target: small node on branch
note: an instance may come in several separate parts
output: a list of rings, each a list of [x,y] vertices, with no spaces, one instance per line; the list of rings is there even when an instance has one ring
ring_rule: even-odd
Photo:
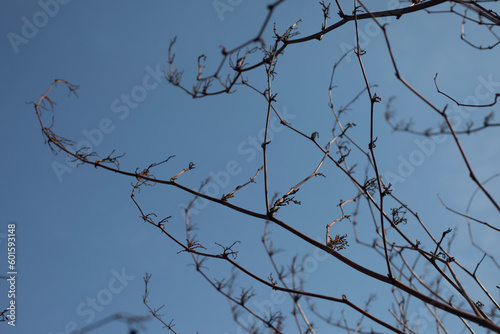
[[[297,194],[296,193],[301,189],[299,188],[292,188],[289,192],[275,202],[270,210],[271,214],[279,211],[280,208],[288,205],[292,203],[299,205],[301,205],[301,202],[295,199],[295,197],[291,195]]]
[[[253,291],[253,288],[249,288],[245,289],[246,288],[241,287],[241,290],[239,302],[241,306],[244,306],[252,297],[256,295]]]
[[[396,226],[401,223],[406,224],[407,222],[407,218],[404,217],[406,211],[403,211],[404,207],[402,206],[398,207],[400,208],[392,208],[391,210],[392,220],[392,224]]]
[[[372,179],[367,179],[362,187],[365,192],[370,194],[372,196],[377,188],[377,179],[375,178],[370,178]]]
[[[233,191],[228,194],[223,194],[221,198],[221,200],[226,201],[230,198],[233,198],[235,193],[242,188],[250,184],[251,183],[256,183],[255,179],[259,173],[263,168],[263,166],[261,166],[257,171],[253,177],[247,182],[241,185],[238,185]]]
[[[272,271],[271,273],[268,277],[268,279],[273,286],[276,286],[278,282],[276,282],[278,281],[274,279],[272,275],[273,275]]]
[[[204,67],[201,63],[205,61],[206,61],[207,58],[206,55],[203,54],[198,57],[198,73],[197,80],[201,80],[202,71]]]
[[[234,243],[229,246],[226,247],[216,242],[215,244],[219,246],[223,249],[223,253],[221,254],[220,254],[222,258],[227,258],[232,255],[233,259],[236,259],[238,254],[238,251],[233,251],[232,248],[234,246],[238,243],[242,243],[239,241],[235,241]]]
[[[379,103],[381,101],[381,97],[377,96],[376,92],[372,98],[372,103]]]
[[[387,196],[392,194],[392,190],[391,188],[392,184],[390,182],[387,186],[383,185],[384,189],[383,193],[382,191],[382,196]]]
[[[196,249],[205,249],[206,251],[206,248],[198,242],[196,240],[192,239],[193,240],[185,240],[187,241],[187,245],[185,245],[183,250],[177,252],[177,254],[185,252],[192,253],[196,251]]]
[[[329,235],[329,240],[327,246],[335,250],[335,251],[339,251],[343,249],[346,249],[349,245],[348,246],[348,241],[346,240],[347,234],[341,235],[336,234],[335,239],[332,239]]]
[[[188,167],[183,169],[183,170],[174,176],[170,179],[170,182],[174,182],[179,176],[185,172],[190,170],[195,169],[195,164],[192,162],[190,162]]]
[[[324,18],[324,22],[323,22],[321,30],[325,30],[327,27],[327,19],[330,18],[329,14],[330,10],[330,6],[331,4],[330,2],[327,6],[324,2],[325,1],[321,1],[319,4],[323,7],[322,8]]]
[[[57,83],[60,82],[64,84],[68,89],[68,96],[70,96],[72,94],[76,96],[78,99],[77,89],[78,91],[79,87],[80,86],[72,84],[65,80],[60,79],[56,79],[54,82],[54,83],[57,87]]]
[[[357,47],[354,51],[355,54],[359,56],[362,56],[366,54],[366,51],[362,49],[358,48]]]

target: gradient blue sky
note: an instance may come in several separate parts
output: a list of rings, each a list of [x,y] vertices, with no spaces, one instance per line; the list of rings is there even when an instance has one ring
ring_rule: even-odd
[[[198,55],[207,54],[206,73],[213,71],[220,62],[220,45],[231,47],[254,36],[263,21],[268,1],[234,1],[233,10],[219,15],[211,1],[69,1],[54,8],[54,1],[7,1],[0,15],[3,109],[1,116],[2,197],[0,203],[0,261],[4,264],[7,223],[17,223],[18,315],[16,328],[0,323],[2,333],[64,334],[74,325],[81,327],[120,311],[143,316],[147,311],[142,302],[144,272],[153,273],[150,299],[152,306],[164,305],[165,320],[173,319],[182,333],[237,333],[226,301],[189,267],[190,257],[144,222],[130,199],[130,179],[85,166],[77,168],[68,166],[63,155],[54,156],[43,142],[33,106],[24,103],[37,100],[55,78],[63,79],[80,86],[78,99],[68,98],[62,85],[52,91],[56,104],[56,133],[79,142],[101,125],[109,132],[95,138],[95,150],[105,157],[114,149],[127,153],[121,167],[132,171],[175,154],[176,158],[156,171],[158,177],[169,178],[193,161],[198,167],[178,180],[194,188],[209,175],[219,175],[231,163],[237,171],[228,185],[214,184],[218,196],[247,181],[262,163],[260,153],[251,145],[264,128],[266,101],[248,89],[241,88],[233,95],[194,100],[166,82],[155,69],[166,69],[169,41],[177,35],[175,66],[185,70],[183,83],[190,87],[196,75]],[[390,37],[401,71],[408,81],[442,107],[447,101],[435,93],[432,79],[437,71],[448,93],[463,98],[477,95],[477,86],[486,96],[484,81],[500,82],[498,48],[480,53],[459,40],[460,19],[447,15],[426,16],[422,13],[388,20]],[[323,142],[329,141],[332,118],[327,103],[331,67],[341,56],[343,47],[354,44],[354,28],[348,24],[322,40],[291,46],[279,62],[274,89],[279,93],[277,107],[306,133],[318,131]],[[465,233],[464,222],[446,213],[436,198],[437,192],[454,208],[464,208],[474,188],[451,140],[436,144],[431,154],[396,186],[399,196],[425,217],[443,223],[429,226],[436,234],[459,225]],[[259,239],[263,230],[263,223],[208,204],[194,218],[210,251],[218,250],[212,243],[242,241],[240,260],[264,276],[271,271],[269,263],[257,259],[264,254]],[[314,179],[299,193],[303,206],[281,209],[280,218],[289,219],[292,226],[322,238],[325,224],[338,214],[337,202],[355,194],[354,188],[330,165],[325,180]],[[379,85],[376,91],[385,103],[390,96],[398,96],[394,103],[400,117],[412,117],[421,129],[436,124],[438,118],[395,80],[381,32],[363,22],[360,26],[367,35],[365,63],[370,80]],[[314,170],[322,156],[301,139],[277,125],[270,151],[271,192],[284,192]],[[317,257],[318,268],[311,277],[311,289],[340,294],[362,281],[366,283],[352,298],[362,304],[373,287],[359,275],[331,260]],[[403,161],[420,148],[412,136],[392,132],[383,120],[383,105],[379,105],[377,126],[380,171],[397,173]],[[184,224],[179,208],[192,197],[175,189],[159,187],[144,189],[138,198],[146,211],[173,217],[169,227],[182,241]],[[498,133],[492,130],[463,139],[481,181],[500,171],[500,150]],[[323,20],[319,5],[293,0],[280,5],[271,21],[282,31],[300,18],[299,30],[303,36],[319,29]],[[352,56],[339,71],[339,88],[334,92],[338,106],[345,105],[363,86],[358,64]],[[241,192],[233,201],[263,213],[262,174],[257,184]],[[359,124],[352,134],[367,148],[366,99],[353,108],[349,121]],[[275,229],[277,241],[290,252],[282,257],[286,264],[296,250],[313,252],[295,239]],[[121,98],[146,85],[151,88],[141,101],[127,107]],[[126,326],[114,322],[91,333],[124,333]],[[350,279],[336,279],[333,291],[324,278],[342,269]],[[345,253],[362,261],[381,261],[364,256],[362,248],[352,247]],[[251,83],[263,90],[266,76],[262,70],[250,75]],[[485,220],[493,218],[494,210],[480,203],[474,208]],[[146,323],[146,333],[160,332],[160,322],[153,320]],[[0,283],[0,308],[6,303],[6,283]],[[228,268],[214,263],[209,275],[217,276]],[[497,240],[485,234],[478,242],[491,247]],[[266,301],[271,291],[263,288],[257,301]],[[470,119],[482,120],[486,112],[470,113]],[[89,306],[93,298],[104,300],[106,305]],[[12,33],[23,36],[23,43],[12,42]],[[337,233],[351,233],[351,226],[340,226]],[[500,196],[497,179],[488,186]],[[467,247],[457,246],[456,253],[471,252]],[[392,2],[381,1],[378,9],[388,8]],[[39,19],[35,32],[26,26]],[[61,174],[54,171],[54,166],[67,166]],[[469,259],[472,266],[479,258],[473,253]],[[339,313],[338,305],[329,305],[327,309]],[[467,242],[466,233],[457,240]],[[263,36],[269,44],[272,35]]]

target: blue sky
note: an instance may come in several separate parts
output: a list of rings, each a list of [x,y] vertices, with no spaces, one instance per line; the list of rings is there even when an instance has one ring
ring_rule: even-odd
[[[54,156],[43,140],[33,106],[25,102],[36,101],[55,79],[63,79],[79,86],[79,98],[69,97],[61,85],[51,93],[56,103],[55,132],[77,142],[88,140],[102,157],[114,150],[126,154],[121,168],[132,171],[176,154],[175,158],[156,170],[157,177],[170,178],[193,161],[197,168],[181,176],[178,182],[196,188],[207,176],[215,176],[211,188],[218,197],[251,178],[262,164],[260,152],[254,146],[264,128],[266,104],[260,95],[241,86],[234,94],[195,100],[167,83],[159,73],[167,68],[169,40],[177,36],[175,65],[184,71],[183,83],[190,88],[196,76],[198,55],[208,55],[205,71],[210,74],[220,62],[220,45],[231,47],[256,35],[266,12],[267,1],[232,1],[231,10],[218,13],[213,2],[185,1],[109,2],[91,1],[8,1],[0,16],[3,103],[0,153],[2,157],[0,240],[4,262],[7,224],[17,223],[17,327],[0,324],[2,333],[68,333],[75,325],[79,328],[118,312],[144,316],[147,310],[142,303],[144,272],[153,273],[150,299],[152,306],[164,305],[165,320],[173,319],[182,333],[238,333],[226,301],[194,271],[188,254],[177,254],[179,248],[142,221],[130,197],[132,180],[86,166],[75,168],[62,154]],[[442,107],[449,101],[435,93],[432,80],[436,71],[449,95],[464,98],[482,96],[481,103],[491,102],[494,91],[499,92],[498,49],[480,52],[460,41],[460,18],[442,14],[428,16],[421,13],[385,21],[399,68],[411,84]],[[447,213],[436,198],[438,192],[451,207],[464,208],[474,187],[452,141],[430,142],[407,134],[393,133],[383,119],[384,106],[380,104],[376,124],[381,175],[398,175],[397,194],[423,216],[437,235],[447,228],[459,226],[459,241],[468,242],[465,222]],[[321,142],[328,142],[333,118],[327,104],[331,68],[347,45],[354,46],[354,28],[349,24],[317,41],[289,47],[279,62],[274,88],[278,94],[277,110],[306,133],[319,132]],[[193,218],[200,227],[199,236],[216,253],[214,242],[229,244],[238,239],[242,242],[238,259],[266,278],[271,269],[260,243],[264,223],[202,202]],[[323,171],[328,178],[309,181],[298,194],[303,206],[282,208],[279,217],[315,237],[323,237],[325,224],[339,214],[338,201],[356,195],[353,186],[330,165]],[[371,81],[384,102],[397,95],[394,106],[401,118],[413,118],[420,130],[438,123],[437,116],[396,81],[381,32],[366,22],[361,23],[367,54],[363,59]],[[322,156],[311,145],[276,123],[270,148],[270,191],[283,193],[315,169]],[[314,254],[313,249],[275,228],[276,241],[287,251],[282,258],[286,264],[296,252],[311,253],[315,270],[311,268],[310,289],[336,294],[352,289],[353,284],[365,284],[352,299],[362,304],[370,292],[378,287],[339,263]],[[183,219],[179,207],[188,204],[192,196],[170,187],[145,188],[138,198],[146,211],[172,217],[168,228],[183,241]],[[490,130],[464,138],[463,144],[481,180],[492,177],[500,168],[498,133]],[[300,18],[299,32],[304,36],[320,29],[322,18],[320,6],[293,0],[280,5],[272,19],[281,32]],[[345,105],[364,87],[356,59],[351,56],[338,71],[339,83],[333,95],[338,106]],[[366,97],[349,112],[349,121],[359,124],[351,133],[365,148],[368,144]],[[256,184],[244,189],[233,202],[263,212],[262,175]],[[346,254],[362,262],[381,263],[379,258],[367,257],[351,238]],[[494,220],[496,212],[479,195],[474,210],[485,220]],[[457,241],[456,253],[464,255],[463,262],[473,265],[480,256]],[[270,298],[271,291],[247,280],[242,281],[257,288],[256,309]],[[248,75],[251,83],[264,90],[266,74],[261,70]],[[125,325],[114,322],[91,333],[125,332]],[[456,119],[464,123],[471,118],[479,122],[487,112],[473,110]],[[228,272],[227,266],[213,262],[209,275],[221,277]],[[405,173],[402,165],[414,155],[424,159]],[[487,248],[499,240],[485,233],[477,238]],[[155,320],[146,322],[144,332],[155,333],[162,329]],[[1,281],[0,308],[6,302],[6,284]],[[346,224],[338,227],[337,233],[352,233],[352,228]],[[335,292],[323,279],[331,275],[335,278]],[[498,197],[499,180],[487,184]],[[325,308],[339,314],[339,306],[328,304]],[[221,175],[233,171],[227,185]],[[270,44],[271,36],[269,28],[263,38]],[[482,32],[471,29],[471,38]],[[344,276],[331,274],[341,270]]]

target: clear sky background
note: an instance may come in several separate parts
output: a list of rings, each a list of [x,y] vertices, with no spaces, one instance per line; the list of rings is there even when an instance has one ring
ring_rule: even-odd
[[[62,84],[51,93],[56,103],[55,133],[79,142],[93,138],[93,149],[105,157],[113,150],[127,153],[120,167],[132,172],[176,154],[176,158],[156,170],[157,177],[170,178],[193,161],[198,168],[181,176],[178,182],[195,188],[206,178],[228,170],[228,162],[236,171],[227,185],[221,179],[211,188],[219,197],[248,180],[262,164],[261,153],[251,145],[264,129],[266,104],[261,96],[240,86],[235,94],[195,100],[166,82],[157,69],[167,70],[169,40],[177,36],[175,65],[184,71],[183,83],[190,88],[196,76],[198,55],[207,54],[205,73],[211,73],[220,62],[220,44],[230,48],[255,36],[263,21],[268,1],[233,1],[229,11],[218,13],[212,1],[54,1],[8,0],[0,14],[0,31],[2,106],[0,129],[1,142],[0,259],[1,275],[5,275],[7,223],[17,223],[17,324],[15,328],[0,322],[1,333],[67,334],[74,325],[80,328],[118,312],[144,316],[148,312],[142,302],[145,272],[152,273],[150,303],[154,306],[164,305],[165,320],[175,319],[175,329],[183,333],[238,333],[226,300],[195,272],[189,255],[142,221],[130,197],[132,179],[86,166],[76,168],[61,155],[54,156],[43,140],[33,106],[25,102],[36,101],[55,79],[63,79],[79,86],[79,98],[68,97]],[[437,71],[446,91],[460,100],[475,96],[482,103],[489,103],[500,89],[499,48],[480,52],[460,41],[460,18],[447,14],[428,15],[419,13],[385,21],[400,70],[410,83],[442,108],[448,102],[435,92],[432,79]],[[475,188],[451,139],[434,144],[427,154],[413,135],[392,132],[383,119],[384,105],[378,105],[376,130],[379,165],[382,175],[399,175],[395,187],[398,195],[426,219],[431,230],[438,235],[447,228],[458,228],[456,254],[465,256],[462,261],[473,266],[482,255],[469,248],[465,222],[445,211],[435,196],[438,192],[449,206],[463,210]],[[307,134],[318,130],[322,144],[331,137],[332,114],[328,107],[328,87],[332,67],[346,48],[354,46],[354,28],[349,24],[319,40],[289,47],[278,63],[276,81],[272,84],[278,95],[277,109]],[[200,240],[210,251],[217,252],[216,242],[227,244],[241,240],[239,260],[265,278],[272,271],[260,244],[264,223],[201,202],[198,212],[193,218],[200,227]],[[311,180],[297,195],[303,206],[282,208],[279,217],[315,237],[323,238],[325,226],[339,215],[338,202],[356,194],[355,189],[331,164],[323,172],[328,178]],[[439,122],[435,114],[400,85],[394,77],[382,33],[367,22],[360,23],[367,55],[363,57],[369,78],[384,103],[393,95],[398,117],[415,119],[415,128],[424,129]],[[314,170],[322,156],[307,142],[276,124],[270,149],[270,192],[284,192]],[[363,284],[350,298],[362,304],[378,286],[337,262],[317,255],[308,288],[338,296],[352,290],[353,284]],[[191,196],[176,189],[159,186],[145,189],[137,198],[148,212],[155,212],[160,217],[172,216],[167,228],[184,241],[183,217],[179,208],[189,203]],[[464,138],[463,144],[481,181],[500,171],[499,131],[489,130]],[[278,7],[272,20],[281,32],[300,18],[299,31],[303,37],[320,29],[323,17],[318,3],[291,0]],[[364,87],[356,59],[351,56],[338,71],[338,89],[333,92],[338,107],[346,104]],[[352,134],[365,149],[369,143],[366,98],[351,109],[348,121],[358,123]],[[232,202],[264,213],[262,173],[255,184],[244,190]],[[310,247],[274,228],[277,245],[288,251],[281,258],[286,265],[297,251],[314,254]],[[344,253],[384,273],[381,259],[368,257],[350,235],[350,247]],[[498,214],[478,195],[473,210],[481,219],[498,221]],[[498,250],[498,236],[482,233],[475,240],[491,251]],[[401,167],[417,151],[424,152],[424,160],[407,173]],[[124,333],[127,326],[114,322],[91,333]],[[265,89],[265,72],[261,69],[249,75],[250,82],[260,89]],[[272,291],[245,280],[260,292],[254,305],[260,309]],[[482,111],[469,111],[456,121],[478,120],[499,106]],[[467,24],[468,36],[485,46],[484,31]],[[209,275],[221,278],[227,273],[228,267],[213,262]],[[122,97],[143,90],[148,94],[127,106]],[[159,321],[145,322],[144,333],[156,333],[162,331]],[[6,282],[0,282],[0,308],[6,306]],[[487,187],[499,197],[500,181],[495,178]],[[340,306],[328,303],[324,312],[340,313]],[[337,233],[353,233],[348,223],[338,227]],[[374,9],[385,9],[394,4],[381,0]],[[269,45],[273,39],[269,28],[263,38]],[[107,129],[103,136],[96,135],[98,127]],[[485,284],[495,285],[495,279],[487,277]],[[351,11],[352,2],[341,1]],[[331,23],[338,20],[333,9]],[[357,173],[364,170],[363,160]]]

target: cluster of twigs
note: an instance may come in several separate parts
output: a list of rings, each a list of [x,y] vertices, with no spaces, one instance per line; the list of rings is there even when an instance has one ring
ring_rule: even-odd
[[[300,333],[315,333],[317,325],[310,318],[349,332],[377,333],[384,329],[397,333],[419,333],[419,326],[412,321],[411,312],[420,306],[426,310],[438,333],[449,333],[448,324],[456,324],[449,318],[458,319],[472,334],[477,325],[500,334],[498,301],[476,274],[484,259],[490,259],[497,276],[500,270],[496,257],[476,244],[471,236],[471,244],[485,254],[473,269],[462,263],[450,251],[454,235],[447,226],[439,237],[434,236],[419,215],[395,195],[392,185],[384,182],[379,169],[377,154],[376,108],[382,99],[373,91],[377,87],[370,83],[363,61],[364,50],[360,47],[358,22],[371,19],[382,31],[396,79],[444,121],[438,130],[415,131],[409,123],[395,123],[389,105],[386,118],[394,129],[429,136],[442,133],[451,136],[471,179],[493,208],[500,214],[500,206],[494,196],[478,178],[462,146],[459,136],[499,126],[493,121],[493,114],[486,116],[482,125],[475,128],[471,125],[464,130],[455,129],[445,107],[438,107],[411,85],[397,67],[386,26],[378,22],[381,17],[400,18],[409,13],[419,11],[444,12],[432,9],[449,1],[442,0],[413,1],[413,5],[390,10],[372,12],[360,0],[354,0],[353,12],[348,15],[338,0],[334,1],[339,19],[331,25],[332,4],[320,3],[324,18],[319,32],[298,39],[298,21],[280,34],[274,27],[274,42],[267,47],[263,38],[273,13],[284,0],[280,0],[268,5],[268,13],[257,35],[252,39],[230,50],[223,48],[221,63],[213,75],[203,76],[205,56],[198,57],[198,72],[195,85],[190,89],[182,83],[182,71],[175,68],[173,47],[176,39],[171,40],[168,56],[169,69],[164,73],[168,81],[194,98],[204,97],[232,92],[236,84],[245,87],[265,99],[267,107],[264,138],[262,145],[262,166],[249,181],[235,187],[233,191],[218,198],[207,195],[203,190],[209,180],[203,181],[198,189],[188,187],[177,181],[196,166],[193,162],[170,178],[158,179],[151,170],[168,162],[172,156],[161,162],[151,164],[143,170],[127,171],[121,169],[119,161],[122,156],[112,153],[102,158],[88,148],[72,150],[74,142],[54,133],[54,118],[49,126],[45,125],[42,113],[54,111],[54,103],[47,94],[57,84],[64,84],[74,96],[78,87],[63,80],[56,80],[34,105],[46,141],[54,153],[63,152],[78,162],[134,178],[131,197],[145,222],[153,226],[178,246],[182,252],[190,253],[197,272],[215,289],[230,301],[234,320],[248,333],[260,332],[262,327],[279,334],[289,330],[283,311],[272,311],[263,314],[253,309],[249,302],[257,292],[244,286],[238,294],[235,288],[238,272],[262,285],[288,294],[294,321]],[[326,143],[320,143],[318,133],[309,134],[287,122],[278,111],[276,94],[271,84],[277,74],[276,67],[288,46],[316,40],[350,22],[354,24],[357,43],[353,51],[358,61],[364,86],[346,106],[337,109],[333,93],[336,68],[341,65],[345,55],[334,65],[329,88],[330,108],[335,120],[332,127],[332,138]],[[375,296],[369,295],[364,305],[358,305],[349,298],[350,291],[331,294],[308,291],[303,275],[304,267],[296,256],[291,258],[291,265],[286,268],[278,264],[277,252],[270,237],[270,228],[282,229],[361,274],[369,281],[389,286],[394,302],[389,312],[374,310]],[[209,252],[193,232],[196,227],[189,214],[195,202],[199,197],[265,223],[262,243],[274,270],[269,276],[261,276],[237,260],[239,241],[227,245],[218,244],[220,252]],[[276,216],[279,210],[293,203],[300,205],[298,192],[301,186],[318,176],[324,176],[324,168],[333,168],[353,184],[356,194],[339,203],[340,215],[326,225],[326,240],[319,241]],[[269,123],[272,115],[279,118],[282,126],[312,145],[322,156],[316,168],[281,196],[271,196],[269,189]],[[142,186],[166,185],[178,188],[195,196],[184,211],[185,238],[173,235],[165,225],[172,216],[160,218],[144,209],[136,197]],[[500,17],[477,1],[452,0],[448,12],[461,16],[464,21],[484,26],[497,40],[487,47],[475,46],[479,49],[492,49],[500,43],[494,29],[500,25]],[[384,267],[373,270],[345,254],[349,245],[346,234],[331,234],[334,224],[344,220],[350,222],[357,245],[365,247],[384,260]],[[350,131],[357,124],[341,122],[350,107],[364,97],[368,103],[369,140],[365,149],[350,136]],[[265,207],[259,212],[230,202],[240,189],[255,184],[260,171]],[[319,301],[331,302],[359,313],[359,320],[353,325],[345,315],[333,317],[315,305]],[[206,272],[207,259],[223,261],[235,270],[232,277],[219,279],[209,277]],[[366,207],[373,222],[374,242],[365,241],[358,231],[362,202]],[[449,211],[466,219],[470,232],[475,222],[495,234],[500,231],[498,224],[487,222],[466,213],[446,207]],[[166,322],[159,313],[160,308],[151,308],[148,302],[150,275],[144,277],[146,289],[143,301],[152,315],[174,334],[174,321]],[[264,88],[255,87],[244,77],[245,72],[263,69],[267,82]],[[355,176],[353,169],[360,162],[350,158],[353,150],[366,157],[367,169],[364,179]],[[421,243],[401,227],[411,221],[421,230],[431,245]],[[240,322],[241,312],[247,312],[257,321],[251,325]],[[262,60],[251,63],[248,57],[259,51],[263,53]],[[464,287],[464,279],[472,279],[479,291]],[[463,105],[440,90],[435,77],[437,91],[456,104]],[[221,74],[227,64],[233,72],[224,79]],[[500,93],[490,103],[474,107],[495,107]],[[475,45],[462,32],[462,38],[470,45]]]

